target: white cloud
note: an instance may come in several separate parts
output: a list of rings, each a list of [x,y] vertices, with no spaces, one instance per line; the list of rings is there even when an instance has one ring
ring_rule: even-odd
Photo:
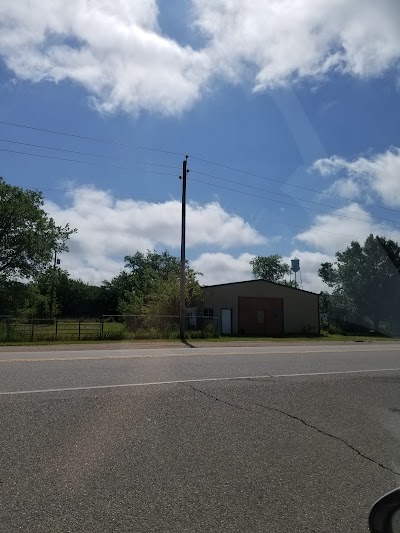
[[[157,23],[158,11],[156,0],[17,0],[3,0],[0,4],[0,53],[8,66],[19,78],[36,82],[43,80],[59,81],[68,79],[83,85],[93,97],[92,103],[101,110],[110,112],[120,109],[131,113],[144,109],[170,114],[178,113],[187,108],[199,97],[201,88],[208,76],[207,57],[201,52],[197,52],[189,47],[184,47],[162,35]]]
[[[200,282],[205,285],[219,284],[252,279],[252,269],[249,263],[255,256],[248,253],[243,253],[237,257],[224,253],[204,253],[192,262],[192,267],[203,274]]]
[[[327,193],[340,196],[344,198],[351,199],[357,199],[361,197],[363,192],[361,186],[355,181],[351,178],[343,178],[338,180],[337,180],[327,189]]]
[[[259,90],[285,83],[289,80],[312,76],[320,77],[332,70],[340,71],[359,77],[378,75],[400,58],[400,35],[398,31],[400,20],[400,4],[395,0],[299,0],[253,0],[247,3],[240,0],[194,0],[198,18],[196,23],[211,38],[210,55],[219,66],[235,80],[246,65],[254,66],[256,74],[255,90]]]
[[[339,176],[339,179],[333,184],[332,188],[340,191],[344,194],[353,192],[358,195],[362,193],[367,194],[372,191],[379,195],[379,196],[387,206],[400,207],[400,148],[394,147],[382,153],[376,154],[370,157],[360,157],[351,161],[335,156],[318,160],[314,163],[313,168],[325,176]],[[344,173],[344,177],[340,176]]]
[[[338,251],[344,250],[348,246],[352,240],[363,242],[370,233],[377,235],[386,236],[397,241],[400,239],[400,229],[397,230],[384,224],[376,223],[369,213],[357,203],[353,203],[345,207],[340,208],[326,215],[318,215],[309,229],[297,235],[297,239],[322,251],[333,256]],[[350,210],[354,214],[349,214]]]
[[[68,207],[63,207],[51,202],[46,203],[46,209],[59,225],[68,223],[78,229],[78,233],[72,236],[70,242],[70,252],[62,257],[63,267],[70,271],[71,275],[87,281],[98,283],[117,274],[123,265],[123,257],[136,252],[160,248],[178,248],[180,244],[181,203],[174,200],[158,203],[130,200],[116,200],[110,193],[87,186],[76,188],[71,194],[72,204]],[[188,250],[201,245],[225,249],[247,245],[265,244],[266,239],[240,217],[226,212],[219,203],[213,202],[203,205],[189,203],[187,207],[187,225],[186,244]]]
[[[94,105],[106,112],[121,110],[132,113],[147,110],[170,114],[178,114],[192,105],[209,85],[210,79],[221,78],[236,82],[249,77],[256,91],[310,77],[320,79],[334,70],[359,77],[377,76],[396,63],[400,56],[400,3],[396,0],[256,0],[247,3],[241,0],[192,0],[193,31],[205,35],[205,45],[197,50],[166,37],[159,25],[158,0],[3,0],[0,4],[0,55],[18,78],[33,81],[50,80],[57,82],[68,79],[84,86],[92,97]]]

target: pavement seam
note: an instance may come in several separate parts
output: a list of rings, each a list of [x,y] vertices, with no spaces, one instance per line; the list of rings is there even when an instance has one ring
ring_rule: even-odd
[[[295,415],[293,415],[287,412],[274,407],[263,404],[255,403],[252,402],[251,404],[269,411],[278,413],[301,423],[307,427],[321,434],[337,441],[343,444],[364,459],[383,469],[388,471],[397,476],[400,476],[400,472],[397,471],[368,456],[342,438],[323,430],[301,418]],[[251,409],[245,407],[228,401],[206,392],[188,383],[182,384],[209,398],[234,408],[245,411],[262,415],[263,413],[257,410]]]

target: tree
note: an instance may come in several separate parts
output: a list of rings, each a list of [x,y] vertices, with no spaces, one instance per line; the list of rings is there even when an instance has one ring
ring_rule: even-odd
[[[81,280],[71,279],[68,272],[57,267],[49,266],[44,272],[37,277],[36,282],[40,294],[53,301],[53,315],[61,315],[68,318],[88,316],[95,317],[106,313],[103,307],[101,295],[102,291],[100,287],[88,284]]]
[[[125,270],[105,286],[114,299],[118,294],[118,311],[122,314],[179,314],[179,288],[180,260],[165,251],[160,254],[155,251],[149,251],[145,254],[138,252],[132,256],[125,257]],[[187,285],[186,290],[187,308],[196,305],[198,295],[201,291],[197,278],[198,274],[186,265]]]
[[[168,278],[161,281],[157,288],[157,291],[149,294],[143,309],[146,314],[154,315],[156,314],[174,316],[179,316],[180,312],[180,280],[178,275],[170,274]],[[186,294],[185,299],[187,308],[196,307],[200,306],[202,302],[202,289],[196,278],[196,272],[189,268],[186,269]]]
[[[15,316],[19,314],[25,303],[28,292],[28,284],[17,281],[5,281],[0,278],[0,315],[5,316]]]
[[[373,328],[378,329],[384,322],[394,325],[399,319],[400,289],[400,247],[396,242],[377,236],[370,235],[362,245],[354,240],[344,252],[336,252],[336,260],[333,264],[329,262],[321,264],[319,275],[327,285],[333,289],[330,301],[338,314],[350,321],[363,324],[368,317]]]
[[[282,256],[278,255],[272,255],[268,256],[257,256],[249,262],[252,267],[253,275],[254,279],[261,279],[276,283],[282,283],[285,275],[289,274],[290,270],[289,265],[283,262]]]
[[[9,185],[0,177],[0,277],[4,280],[27,278],[31,278],[41,272],[51,260],[54,252],[68,251],[66,243],[69,237],[75,230],[71,230],[68,225],[62,227],[56,225],[43,208],[43,196],[39,191],[25,190],[20,187]]]

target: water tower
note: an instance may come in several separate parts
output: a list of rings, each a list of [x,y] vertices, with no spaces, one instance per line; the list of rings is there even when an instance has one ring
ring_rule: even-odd
[[[297,273],[299,273],[300,283],[300,287],[302,290],[302,282],[300,266],[300,261],[299,259],[295,257],[295,258],[291,260],[291,273],[293,272],[295,277],[294,278],[296,286],[297,286]]]

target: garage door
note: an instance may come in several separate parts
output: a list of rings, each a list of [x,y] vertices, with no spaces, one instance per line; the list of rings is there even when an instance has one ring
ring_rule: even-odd
[[[242,335],[257,336],[277,336],[282,335],[284,331],[283,324],[283,299],[277,298],[243,297],[239,297],[238,307],[239,309],[239,315],[238,319],[239,325],[239,332]]]

